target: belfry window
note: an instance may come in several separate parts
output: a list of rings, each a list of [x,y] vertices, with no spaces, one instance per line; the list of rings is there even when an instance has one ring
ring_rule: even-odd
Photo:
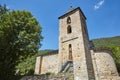
[[[71,18],[69,16],[67,19],[67,24],[70,24],[71,22]]]
[[[70,25],[67,27],[67,32],[68,34],[72,33],[72,29]]]

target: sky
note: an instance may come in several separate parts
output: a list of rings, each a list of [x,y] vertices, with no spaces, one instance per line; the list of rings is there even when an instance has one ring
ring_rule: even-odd
[[[42,45],[40,49],[41,50],[50,49],[54,49],[54,50],[58,49],[59,31],[59,22],[58,17],[66,13],[70,8],[71,5],[74,8],[80,7],[85,15],[87,19],[86,22],[87,22],[87,26],[90,40],[92,39],[109,37],[118,36],[120,36],[120,0],[0,0],[0,4],[6,4],[8,8],[9,8],[12,10],[26,10],[31,12],[38,21],[40,24],[42,28],[42,34],[44,37],[43,42],[42,40]]]

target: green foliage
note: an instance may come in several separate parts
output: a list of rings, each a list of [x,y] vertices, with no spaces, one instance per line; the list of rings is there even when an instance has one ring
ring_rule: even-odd
[[[105,47],[116,46],[120,46],[120,36],[115,36],[117,37],[106,38],[94,39],[92,40],[96,48]]]
[[[58,50],[43,50],[38,52],[38,56],[43,55],[49,54],[52,53],[58,53]]]
[[[35,65],[36,55],[32,55],[34,56],[29,56],[25,59],[20,61],[20,62],[16,67],[16,74],[19,75],[33,75],[34,73]]]
[[[112,46],[111,48],[113,53],[113,57],[115,61],[118,71],[120,72],[120,46],[116,47]]]
[[[1,16],[7,13],[8,11],[9,13],[9,9],[6,7],[5,3],[4,5],[0,5],[0,18],[1,20]]]
[[[32,16],[30,12],[24,11],[13,11],[9,13],[10,14],[4,15],[4,16],[0,22],[1,26],[1,30],[0,28],[1,33],[3,33],[2,38],[5,39],[4,40],[2,40],[1,42],[3,41],[3,42],[4,43],[6,42],[6,46],[5,44],[0,43],[2,44],[1,45],[5,47],[8,45],[9,49],[13,48],[12,49],[12,51],[16,52],[14,53],[18,52],[22,55],[23,54],[24,56],[24,52],[26,54],[32,53],[36,53],[38,49],[40,44],[39,43],[42,38],[40,34],[41,30],[41,28],[36,19]]]
[[[3,13],[0,19],[0,56],[0,78],[3,80],[8,80],[12,79],[12,76],[15,76],[16,72],[16,65],[20,66],[17,64],[22,61],[23,59],[23,61],[27,58],[29,61],[30,56],[33,55],[37,54],[39,47],[41,46],[40,41],[41,41],[43,37],[41,35],[41,31],[42,31],[41,27],[37,21],[30,12],[26,11],[12,11],[7,13],[7,11],[5,14],[4,10],[0,10],[1,11],[3,11]],[[0,7],[0,9],[4,9],[2,8]]]

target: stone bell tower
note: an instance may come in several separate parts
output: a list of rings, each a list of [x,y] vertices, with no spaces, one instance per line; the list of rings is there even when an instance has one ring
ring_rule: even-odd
[[[60,25],[59,30],[59,57],[60,61],[59,64],[60,66],[59,70],[62,71],[67,67],[67,61],[68,63],[69,65],[69,62],[73,64],[73,70],[74,76],[74,80],[94,80],[94,73],[93,68],[92,61],[89,48],[89,39],[87,29],[86,22],[86,18],[82,11],[81,11],[80,7],[74,9],[72,8],[65,14],[59,17],[59,27]]]

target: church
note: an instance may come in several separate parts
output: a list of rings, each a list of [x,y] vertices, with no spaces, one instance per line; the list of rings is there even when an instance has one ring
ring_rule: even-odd
[[[36,60],[35,70],[35,74],[44,74],[49,72],[50,73],[60,73],[64,72],[69,73],[73,73],[74,77],[74,80],[120,80],[115,63],[112,56],[112,52],[110,50],[106,49],[95,49],[94,46],[90,40],[89,42],[89,37],[87,29],[86,20],[86,18],[80,7],[74,8],[71,7],[71,9],[57,19],[59,19],[59,49],[58,51],[54,51],[50,53],[43,54],[37,57]]]

